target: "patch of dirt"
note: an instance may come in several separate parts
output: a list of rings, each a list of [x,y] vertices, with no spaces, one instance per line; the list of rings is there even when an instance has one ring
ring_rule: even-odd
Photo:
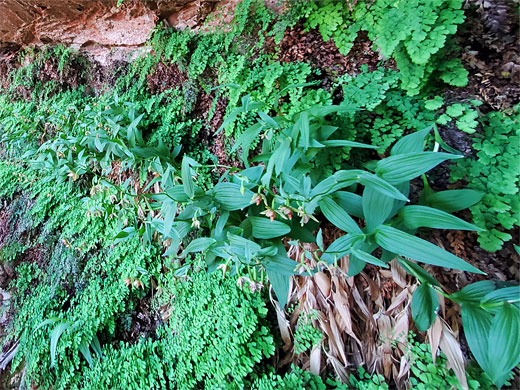
[[[147,83],[151,93],[155,95],[163,92],[169,89],[182,86],[188,79],[187,75],[179,69],[177,64],[166,65],[160,61],[152,74],[147,76]]]
[[[91,61],[90,64],[88,79],[88,85],[98,94],[102,94],[111,90],[118,79],[125,74],[128,68],[128,62],[122,61],[113,61],[106,65],[103,65],[95,61]]]
[[[323,39],[320,32],[316,29],[306,32],[301,23],[296,25],[293,29],[286,31],[285,35],[279,45],[278,57],[283,62],[306,62],[328,73],[334,73],[339,75],[346,74],[359,74],[361,65],[368,65],[369,70],[375,70],[382,59],[377,52],[372,51],[373,44],[368,38],[365,32],[360,32],[357,37],[351,50],[346,56],[340,53],[334,43],[333,38],[326,42]]]
[[[463,48],[461,57],[465,68],[469,71],[469,85],[461,90],[480,98],[491,110],[502,110],[513,106],[520,101],[520,48],[518,44],[519,28],[519,19],[517,13],[517,6],[514,1],[496,0],[474,0],[469,2],[470,8],[465,11],[466,20],[456,37],[459,45]]]
[[[219,164],[238,168],[243,167],[241,162],[229,156],[228,151],[229,144],[225,141],[227,140],[223,130],[215,136],[215,134],[224,121],[228,100],[224,98],[218,97],[213,114],[210,119],[209,113],[216,97],[215,92],[208,93],[201,91],[198,96],[196,104],[193,113],[194,117],[204,120],[206,126],[199,134],[200,142],[209,145],[209,149],[217,158]],[[227,169],[219,166],[216,170],[218,174],[223,174]]]
[[[129,326],[122,333],[121,340],[132,343],[137,341],[142,338],[150,337],[155,338],[157,328],[163,324],[163,321],[159,312],[151,308],[152,294],[150,293],[140,300],[134,310],[130,313]]]
[[[8,77],[11,70],[17,67],[17,57],[20,47],[16,45],[0,45],[0,88],[7,89],[9,85]]]

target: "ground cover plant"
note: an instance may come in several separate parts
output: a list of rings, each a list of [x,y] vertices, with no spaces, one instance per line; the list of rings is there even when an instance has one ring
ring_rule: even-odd
[[[0,264],[9,278],[0,280],[0,288],[12,294],[0,365],[20,373],[23,386],[47,389],[199,389],[263,389],[498,388],[515,385],[515,370],[520,361],[520,292],[514,270],[499,278],[478,255],[489,253],[485,259],[519,259],[513,247],[518,219],[518,95],[510,109],[494,110],[479,95],[468,97],[468,71],[463,67],[457,30],[476,7],[464,9],[461,1],[294,1],[275,11],[260,1],[239,1],[231,26],[196,33],[158,27],[149,40],[150,51],[120,70],[101,93],[89,87],[89,63],[81,54],[62,47],[23,51],[18,55],[32,58],[32,65],[14,67],[7,76],[9,83],[0,96]],[[298,44],[284,52],[293,32],[314,39],[302,53],[317,45],[334,53],[288,61],[289,55],[300,54]],[[349,55],[364,63],[348,69]],[[357,52],[361,40],[368,42],[361,54]],[[54,78],[44,74],[55,66]]]

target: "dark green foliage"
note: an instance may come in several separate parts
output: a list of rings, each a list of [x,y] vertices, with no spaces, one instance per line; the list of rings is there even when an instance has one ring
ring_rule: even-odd
[[[520,225],[520,204],[518,195],[520,180],[520,176],[518,168],[520,164],[520,118],[519,109],[517,105],[510,114],[498,112],[492,112],[485,116],[482,121],[484,133],[475,136],[473,147],[477,152],[475,158],[458,162],[452,173],[452,180],[466,179],[468,183],[468,187],[483,192],[484,196],[480,202],[471,208],[474,223],[487,230],[479,233],[479,242],[484,249],[491,251],[496,251],[502,247],[503,242],[512,239],[511,235],[500,228],[508,230]]]
[[[437,135],[428,138],[434,123],[445,125],[452,120],[466,133],[476,132],[478,113],[465,101],[446,106],[429,81],[438,78],[453,86],[466,84],[466,74],[458,59],[447,59],[456,51],[449,40],[464,19],[460,0],[358,1],[351,10],[344,1],[303,1],[293,5],[285,15],[277,16],[257,0],[239,2],[234,20],[227,30],[195,33],[158,29],[150,39],[150,52],[129,65],[110,92],[95,97],[88,88],[70,82],[84,80],[80,56],[60,47],[27,54],[35,61],[11,73],[11,92],[17,87],[33,92],[24,101],[6,93],[0,96],[0,200],[10,208],[9,239],[0,251],[0,261],[15,263],[18,277],[12,285],[16,311],[11,338],[21,341],[15,364],[25,364],[26,384],[53,389],[327,389],[387,389],[381,377],[359,370],[347,386],[296,369],[279,376],[266,363],[275,351],[275,326],[268,316],[266,285],[269,281],[282,308],[288,299],[289,279],[295,272],[311,274],[316,270],[287,258],[284,237],[293,245],[317,241],[320,251],[304,252],[321,270],[350,254],[349,275],[359,274],[368,263],[386,268],[393,258],[421,282],[412,302],[412,314],[419,330],[426,330],[436,318],[440,284],[419,265],[400,256],[443,267],[479,272],[471,265],[416,235],[419,228],[479,230],[473,225],[449,214],[477,203],[483,194],[469,190],[432,192],[425,174],[440,163],[460,156],[436,151],[439,145],[451,152]],[[466,176],[470,188],[485,192],[481,202],[471,208],[477,225],[512,229],[518,221],[517,183],[518,114],[489,113],[484,119],[484,134],[476,135],[477,160],[464,161],[453,171],[454,180]],[[362,68],[357,76],[326,74],[307,63],[283,63],[261,49],[266,36],[274,35],[276,41],[301,18],[307,28],[318,28],[325,40],[333,39],[342,54],[348,53],[359,31],[365,31],[384,57],[394,59],[398,70]],[[501,385],[518,360],[511,342],[501,357],[482,345],[487,338],[508,339],[496,318],[503,319],[515,337],[516,300],[487,311],[486,300],[475,310],[454,294],[453,300],[462,303],[469,344],[481,366]],[[452,373],[430,362],[427,348],[414,346],[413,386],[458,386]],[[246,169],[231,169],[216,180],[216,158],[208,150],[215,132],[223,130],[225,155],[231,161],[238,152]],[[320,346],[322,334],[313,328],[311,318],[300,318],[294,336],[296,354]],[[149,317],[156,322],[137,339],[127,340],[135,312],[144,301],[151,303]],[[346,233],[324,249],[322,233],[313,235],[325,219]],[[426,187],[417,205],[407,205],[411,180],[422,176]],[[508,234],[494,230],[480,233],[482,246],[495,249]],[[46,61],[57,69],[52,82],[40,83]],[[24,259],[36,242],[43,254],[35,263]],[[218,131],[212,117],[223,114],[222,103],[227,104],[225,120]],[[494,327],[472,328],[471,321],[480,318]],[[113,175],[116,166],[132,179],[118,181]],[[328,90],[318,87],[325,78],[333,83]],[[163,70],[173,79],[156,80]],[[485,168],[489,178],[485,183],[480,176]]]
[[[300,15],[305,18],[308,28],[319,28],[324,40],[333,39],[340,52],[346,55],[352,47],[355,39],[360,31],[367,31],[369,37],[384,57],[394,59],[397,65],[401,87],[410,95],[417,95],[434,73],[449,85],[464,86],[467,82],[467,73],[457,58],[446,62],[445,58],[451,47],[446,44],[448,38],[456,32],[457,26],[465,20],[461,0],[444,0],[434,1],[422,0],[404,1],[383,0],[355,2],[354,6],[349,8],[341,1],[333,0],[307,1]]]
[[[249,387],[248,383],[257,375],[257,364],[274,353],[273,339],[266,320],[267,308],[261,293],[251,293],[245,285],[243,291],[237,287],[237,277],[228,277],[222,280],[221,275],[202,272],[190,273],[185,281],[170,277],[164,286],[164,296],[159,298],[171,303],[172,316],[167,326],[160,332],[166,343],[164,359],[174,363],[167,368],[167,375],[174,387],[183,389],[212,388],[240,389]]]

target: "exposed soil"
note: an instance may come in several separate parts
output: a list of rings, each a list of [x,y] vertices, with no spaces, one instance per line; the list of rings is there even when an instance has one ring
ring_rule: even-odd
[[[511,107],[520,102],[520,47],[518,43],[519,31],[519,18],[513,1],[491,0],[493,1],[474,1],[469,4],[481,5],[478,7],[473,6],[466,10],[466,22],[459,31],[456,38],[462,49],[461,57],[465,68],[469,71],[469,81],[468,86],[462,89],[458,88],[451,91],[457,96],[468,94],[479,97],[487,106],[483,109],[501,110]]]
[[[361,65],[367,65],[371,71],[376,69],[381,59],[378,53],[374,52],[372,49],[373,44],[364,32],[360,33],[356,39],[352,48],[348,55],[341,54],[331,39],[325,43],[319,30],[315,29],[306,32],[302,24],[297,24],[293,29],[286,31],[285,35],[278,47],[279,51],[278,56],[281,61],[289,63],[294,62],[307,62],[319,69],[324,70],[329,73],[334,73],[339,75],[346,74],[355,74],[359,73]]]
[[[173,89],[177,87],[181,87],[183,83],[187,81],[188,78],[186,74],[180,70],[177,64],[164,65],[161,61],[157,66],[152,74],[147,76],[147,84],[152,94],[159,94],[169,89]]]
[[[146,295],[146,296],[139,300],[135,308],[126,319],[128,322],[117,341],[119,342],[120,340],[132,343],[144,338],[150,337],[155,338],[157,328],[163,324],[163,321],[159,312],[152,309],[151,305],[152,299],[152,294],[150,293]]]

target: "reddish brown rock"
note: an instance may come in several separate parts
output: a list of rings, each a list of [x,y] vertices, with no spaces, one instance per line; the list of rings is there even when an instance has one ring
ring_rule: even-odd
[[[117,8],[117,0],[0,0],[0,43],[16,44],[20,46],[51,44],[62,44],[91,54],[101,63],[105,62],[109,55],[115,56],[115,60],[128,59],[128,55],[138,49],[143,47],[150,34],[160,20],[168,20],[171,26],[181,29],[194,27],[202,23],[207,15],[212,11],[219,0],[124,0],[121,6]]]

